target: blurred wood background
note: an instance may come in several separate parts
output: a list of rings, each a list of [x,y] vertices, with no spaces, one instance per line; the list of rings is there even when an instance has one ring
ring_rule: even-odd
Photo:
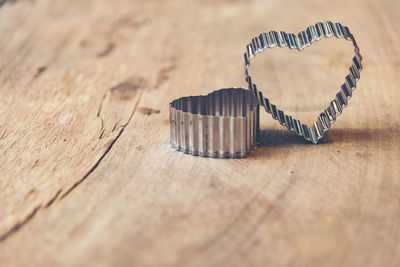
[[[334,1],[210,1],[57,0],[2,0],[0,14],[0,266],[353,266],[400,266],[400,89],[400,49],[400,2],[396,0]],[[317,21],[340,21],[354,33],[364,58],[361,79],[350,103],[321,144],[312,145],[289,133],[267,114],[261,113],[261,146],[250,157],[240,160],[217,160],[186,155],[170,148],[168,103],[178,97],[208,93],[223,87],[244,86],[243,55],[245,46],[256,34],[273,29],[296,33]],[[284,49],[275,49],[258,57],[252,69],[256,83],[266,96],[301,119],[312,121],[339,89],[352,57],[352,44],[341,39],[324,39],[301,53]],[[315,97],[308,99],[306,95],[313,91]]]

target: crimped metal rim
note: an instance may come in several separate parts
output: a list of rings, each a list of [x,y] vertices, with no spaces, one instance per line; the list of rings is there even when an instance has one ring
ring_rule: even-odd
[[[225,88],[213,92],[207,95],[193,96],[183,97],[175,100],[170,103],[170,113],[171,143],[172,147],[185,153],[197,156],[220,158],[242,158],[247,156],[255,149],[258,132],[258,103],[256,98],[250,90],[242,88]]]
[[[247,50],[244,55],[245,69],[245,79],[248,84],[248,88],[253,91],[259,102],[272,117],[289,130],[315,144],[321,139],[342,112],[347,105],[349,100],[352,96],[352,92],[356,89],[356,84],[360,78],[360,74],[362,70],[362,57],[354,37],[350,32],[349,28],[338,23],[333,23],[328,21],[324,23],[319,22],[314,25],[310,26],[304,31],[302,31],[296,35],[291,33],[272,31],[266,33],[262,33],[257,37],[253,38],[251,42],[247,46]],[[352,64],[349,68],[349,71],[345,78],[345,82],[341,85],[340,90],[336,95],[334,100],[330,102],[329,106],[319,115],[316,121],[310,128],[306,125],[286,114],[275,105],[271,103],[269,99],[264,97],[262,93],[252,81],[248,71],[251,59],[268,48],[272,48],[276,46],[287,47],[301,51],[323,37],[330,37],[332,36],[348,40],[353,43],[355,55],[352,60]]]

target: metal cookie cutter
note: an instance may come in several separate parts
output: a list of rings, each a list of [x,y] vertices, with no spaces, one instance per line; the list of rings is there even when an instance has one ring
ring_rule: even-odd
[[[319,22],[296,35],[291,33],[271,31],[267,33],[262,33],[257,37],[253,38],[251,43],[247,45],[247,51],[244,55],[245,67],[245,76],[249,89],[253,91],[261,106],[265,108],[266,112],[270,113],[274,119],[279,121],[281,125],[285,126],[291,131],[313,143],[317,143],[330,128],[342,111],[348,105],[348,101],[352,96],[352,92],[356,89],[356,84],[360,77],[362,57],[360,54],[359,49],[354,37],[350,32],[348,27],[343,26],[339,23],[333,23],[329,21],[324,23]],[[272,48],[278,45],[281,47],[287,46],[292,49],[296,48],[301,51],[315,41],[320,40],[323,36],[328,37],[334,36],[352,41],[354,48],[355,55],[352,60],[352,65],[350,66],[348,75],[345,77],[345,81],[342,85],[334,100],[330,102],[329,106],[319,115],[316,122],[310,127],[306,125],[286,114],[275,105],[270,103],[269,98],[264,98],[262,92],[257,90],[257,86],[252,81],[248,71],[250,65],[250,61],[258,53],[263,51],[268,48]]]
[[[229,88],[216,91],[204,96],[193,96],[185,97],[175,100],[170,103],[170,118],[171,144],[173,148],[183,152],[198,156],[222,158],[242,158],[247,156],[255,147],[259,129],[258,112],[258,104],[257,99],[250,90],[239,88]]]
[[[245,65],[245,76],[249,89],[237,88],[220,89],[205,96],[196,96],[184,97],[170,102],[170,115],[171,143],[172,147],[182,152],[205,157],[232,158],[239,158],[246,157],[256,146],[259,134],[259,105],[263,106],[268,113],[291,131],[316,144],[330,128],[350,99],[360,77],[362,57],[354,37],[347,28],[339,23],[328,22],[323,23],[319,22],[296,35],[290,33],[271,31],[267,33],[263,33],[252,39],[251,43],[247,45],[247,51],[244,55]],[[278,45],[282,47],[296,48],[301,51],[306,47],[311,45],[315,41],[325,37],[335,36],[339,38],[343,37],[353,42],[355,55],[345,80],[335,98],[330,104],[318,117],[316,122],[310,127],[286,114],[275,105],[270,103],[268,98],[264,98],[262,92],[258,91],[257,87],[252,81],[248,71],[251,59],[258,53]]]

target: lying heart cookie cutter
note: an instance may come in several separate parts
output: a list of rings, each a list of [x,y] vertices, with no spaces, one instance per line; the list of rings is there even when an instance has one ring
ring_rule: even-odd
[[[245,67],[245,79],[248,84],[248,88],[253,91],[261,106],[265,108],[266,112],[270,113],[274,119],[279,121],[281,125],[285,126],[291,131],[311,142],[316,144],[330,128],[342,111],[347,105],[348,101],[352,96],[352,92],[355,90],[357,81],[360,79],[360,73],[362,69],[362,56],[360,55],[359,48],[355,40],[354,36],[350,33],[349,28],[338,23],[333,23],[328,21],[324,23],[319,22],[296,35],[291,33],[288,34],[283,31],[279,33],[275,31],[271,31],[267,33],[262,33],[257,37],[253,38],[251,43],[247,44],[247,50],[244,55]],[[330,104],[318,117],[316,122],[310,127],[293,118],[289,115],[287,115],[275,105],[270,103],[269,98],[264,98],[262,93],[252,81],[248,71],[250,65],[250,61],[257,54],[268,48],[272,48],[276,46],[284,47],[287,46],[292,49],[296,48],[300,51],[309,46],[315,41],[320,40],[323,36],[328,37],[334,36],[352,41],[354,48],[355,55],[353,58],[353,62],[349,69],[349,74],[345,77],[345,81],[341,86],[341,90],[336,94],[336,98]]]
[[[239,88],[229,88],[215,91],[205,96],[190,96],[174,100],[170,104],[170,123],[171,137],[170,142],[173,148],[186,153],[198,156],[225,158],[242,158],[248,155],[255,149],[259,135],[259,105],[263,106],[268,113],[291,131],[311,142],[316,143],[321,139],[342,112],[356,87],[362,68],[361,62],[362,60],[357,43],[347,27],[329,21],[324,23],[319,22],[296,35],[273,31],[261,34],[257,37],[253,38],[251,43],[247,45],[247,51],[244,55],[245,65],[245,78],[249,89]],[[275,105],[270,103],[268,98],[264,98],[262,93],[252,81],[248,71],[251,59],[267,48],[272,48],[278,45],[282,47],[296,48],[301,51],[315,41],[320,40],[323,36],[328,37],[335,36],[339,38],[344,38],[353,42],[355,54],[344,83],[329,107],[324,110],[311,128],[286,114]]]
[[[255,147],[259,129],[258,120],[258,103],[256,98],[249,89],[239,88],[228,88],[215,91],[205,96],[193,96],[185,97],[175,100],[170,103],[170,118],[171,144],[173,148],[183,152],[198,156],[224,158],[242,158],[247,156]]]

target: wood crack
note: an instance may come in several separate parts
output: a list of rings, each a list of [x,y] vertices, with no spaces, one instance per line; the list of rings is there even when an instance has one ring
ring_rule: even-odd
[[[5,233],[0,236],[0,242],[2,242],[6,240],[9,236],[16,232],[29,222],[32,218],[33,219],[36,214],[42,207],[42,205],[39,205],[24,219],[20,222],[18,222],[9,230]]]
[[[0,235],[0,242],[3,242],[13,234],[20,230],[24,226],[30,221],[34,218],[38,211],[44,208],[46,209],[50,207],[53,203],[59,199],[63,199],[67,196],[78,186],[82,183],[94,172],[101,162],[110,151],[114,145],[121,136],[125,129],[125,128],[130,122],[133,116],[137,109],[142,97],[144,90],[142,89],[139,93],[139,97],[126,123],[121,126],[121,129],[115,138],[111,142],[108,146],[105,151],[96,162],[90,169],[80,180],[75,183],[59,198],[59,196],[62,192],[62,189],[59,189],[55,195],[43,206],[42,204],[38,205],[26,218],[19,222],[18,222],[10,229],[3,234]],[[103,99],[100,104],[99,110],[97,116],[101,118],[100,113]]]
[[[64,198],[70,193],[88,177],[99,165],[103,159],[105,157],[122,134],[125,128],[123,127],[122,127],[118,134],[112,141],[105,151],[98,160],[84,176],[66,191],[61,197],[62,200]]]
[[[48,202],[45,207],[45,208],[49,208],[51,206],[61,193],[62,191],[62,189],[58,190],[58,191],[53,198],[49,201]]]
[[[76,187],[86,180],[89,175],[97,168],[103,159],[108,153],[116,142],[120,137],[124,131],[126,126],[129,124],[133,115],[137,109],[142,97],[143,93],[144,90],[142,89],[139,94],[140,94],[138,100],[129,117],[126,123],[121,126],[121,129],[117,135],[112,141],[105,151],[98,160],[88,172],[78,181],[65,192],[61,197],[61,199],[65,198],[68,194],[72,192]],[[97,115],[99,117],[102,119],[100,115],[101,110],[104,98],[104,96],[102,100],[103,101],[101,101]],[[103,124],[102,127],[103,129]]]
[[[114,49],[115,47],[115,43],[111,42],[109,42],[106,47],[105,47],[103,51],[99,52],[97,55],[97,57],[104,57],[111,53]]]
[[[126,126],[129,122],[123,126],[118,134],[112,141],[105,151],[96,162],[90,169],[80,180],[75,183],[63,194],[62,194],[60,199],[65,198],[69,194],[79,185],[86,180],[88,176],[94,172],[94,171],[99,165],[104,158],[108,153],[119,138],[122,134]],[[32,219],[33,219],[36,214],[39,210],[43,208],[43,206],[39,205],[23,220],[21,222],[17,222],[12,228],[5,233],[0,236],[0,242],[4,241],[11,235],[19,230],[25,225]],[[45,206],[46,210],[48,208],[55,202],[62,191],[62,189],[60,189],[51,200],[47,202]]]

